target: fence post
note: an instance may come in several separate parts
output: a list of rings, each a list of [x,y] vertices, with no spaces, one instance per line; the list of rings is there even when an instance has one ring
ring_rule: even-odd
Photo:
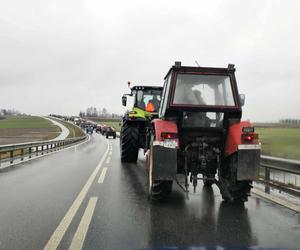
[[[24,149],[22,147],[21,152],[21,159],[19,160],[23,161],[24,157]]]
[[[13,151],[10,151],[10,162],[12,165],[13,161]]]
[[[265,181],[268,183],[270,180],[270,169],[266,167],[265,168]],[[270,188],[268,184],[266,185],[265,186],[265,192],[269,194],[270,192]]]

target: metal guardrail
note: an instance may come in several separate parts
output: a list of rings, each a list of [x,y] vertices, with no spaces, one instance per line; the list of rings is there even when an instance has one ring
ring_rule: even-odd
[[[282,158],[273,157],[262,155],[261,158],[261,166],[265,168],[276,170],[289,173],[300,175],[300,161],[284,159]]]
[[[295,175],[300,175],[300,161],[280,158],[262,155],[261,158],[261,167],[264,168],[264,175],[263,182],[271,184],[271,186],[275,186],[278,187],[283,190],[289,192],[293,194],[299,195],[300,191],[298,191],[295,189],[291,189],[286,183],[278,181],[272,180],[270,174],[271,170],[275,170],[277,172],[282,172],[283,174],[287,173]],[[266,185],[265,190],[265,191],[269,193],[270,191],[270,187]],[[297,185],[295,182],[295,187],[296,189]],[[295,179],[296,181],[296,176]]]
[[[33,156],[39,156],[39,152],[42,156],[44,153],[48,153],[53,151],[57,151],[81,141],[85,140],[87,137],[85,136],[81,136],[83,137],[69,138],[62,140],[58,140],[44,141],[24,143],[6,145],[0,146],[0,167],[2,162],[6,162],[9,161],[11,165],[16,159],[21,159],[19,160],[23,161],[25,156],[29,156],[29,160]],[[9,157],[5,157],[4,159],[1,159],[1,153],[9,153]],[[17,156],[16,153],[17,151],[19,151]]]

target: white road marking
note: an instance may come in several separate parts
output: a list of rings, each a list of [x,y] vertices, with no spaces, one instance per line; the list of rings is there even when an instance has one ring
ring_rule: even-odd
[[[69,249],[72,250],[81,250],[83,246],[84,241],[86,237],[89,226],[95,209],[98,198],[96,197],[91,197],[82,218],[81,219],[80,223],[74,236]]]
[[[110,157],[112,155],[112,151],[110,151],[109,153]]]
[[[107,167],[104,167],[99,178],[98,182],[99,184],[103,183],[106,175],[107,169]]]
[[[277,197],[270,194],[265,193],[265,192],[260,190],[256,188],[254,188],[250,191],[253,193],[266,199],[270,200],[274,202],[290,209],[296,212],[300,213],[300,206],[297,205],[289,202]]]
[[[83,200],[97,175],[108,154],[108,146],[107,144],[107,149],[97,166],[89,178],[73,203],[56,229],[47,243],[44,249],[46,250],[51,249],[55,249],[57,248],[65,233],[72,221]]]
[[[110,163],[110,159],[112,158],[108,157],[106,161],[106,164],[109,164]]]

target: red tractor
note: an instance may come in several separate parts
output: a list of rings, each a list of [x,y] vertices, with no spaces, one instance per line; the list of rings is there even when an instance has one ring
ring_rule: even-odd
[[[230,202],[243,202],[247,201],[252,185],[252,181],[257,179],[259,170],[261,146],[253,127],[249,122],[241,121],[242,109],[244,102],[244,95],[239,94],[235,77],[235,70],[234,65],[229,64],[227,68],[193,67],[181,66],[181,62],[176,62],[166,75],[159,112],[159,118],[152,121],[152,125],[148,132],[147,142],[148,141],[147,161],[149,197],[153,200],[161,200],[171,193],[173,181],[177,181],[180,175],[184,176],[185,184],[180,186],[188,193],[189,183],[192,183],[195,191],[199,180],[203,180],[205,186],[217,185],[220,190],[223,199]]]

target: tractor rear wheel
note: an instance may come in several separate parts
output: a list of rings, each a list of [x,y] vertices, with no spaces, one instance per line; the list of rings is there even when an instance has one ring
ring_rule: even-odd
[[[203,182],[204,186],[209,187],[211,187],[215,182],[212,180],[207,180],[203,179]],[[203,175],[203,178],[214,178],[214,175]]]
[[[247,201],[248,200],[248,196],[250,196],[250,191],[252,187],[252,182],[247,180],[239,181],[237,179],[237,156],[236,154],[231,156],[230,157],[224,165],[224,169],[222,171],[220,175],[220,189],[222,197],[225,201],[232,202],[242,203]]]
[[[150,147],[147,158],[147,163],[148,183],[148,196],[150,200],[157,201],[161,200],[165,198],[171,193],[173,181],[171,180],[153,180],[152,176],[153,162],[153,152],[152,148],[153,142],[153,136],[151,136],[150,145]]]
[[[139,148],[139,132],[138,128],[134,126],[129,124],[125,121],[123,124],[122,131],[120,136],[121,160],[123,162],[131,163],[135,163],[137,161]]]

